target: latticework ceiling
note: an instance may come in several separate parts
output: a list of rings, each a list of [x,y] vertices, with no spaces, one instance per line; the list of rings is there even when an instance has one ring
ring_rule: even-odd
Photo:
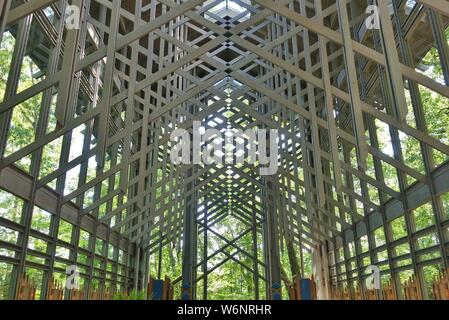
[[[253,232],[270,252],[262,260],[238,245],[239,233],[232,239],[224,238],[223,247],[213,251],[223,253],[226,260],[239,262],[238,254],[252,258],[258,271],[251,271],[265,281],[281,281],[274,270],[280,265],[275,257],[285,241],[308,253],[321,247],[336,248],[368,233],[403,212],[430,201],[449,189],[448,181],[436,176],[446,174],[444,164],[449,155],[449,139],[429,132],[420,91],[426,90],[446,101],[449,97],[448,48],[444,34],[449,22],[449,4],[443,0],[398,1],[290,0],[215,0],[159,1],[141,0],[42,0],[38,1],[8,1],[2,25],[4,36],[14,40],[14,49],[3,101],[0,105],[1,187],[30,202],[30,213],[35,205],[90,232],[124,250],[137,247],[147,254],[157,254],[162,246],[181,246],[184,251],[183,277],[195,277],[186,269],[190,265],[202,266],[195,256],[196,237],[206,231],[220,238],[219,222],[231,218],[248,228],[245,234]],[[260,175],[261,163],[174,164],[169,157],[175,142],[169,137],[176,129],[185,129],[193,134],[194,123],[200,123],[202,130],[215,129],[225,136],[231,130],[278,129],[277,171],[270,175]],[[14,113],[37,95],[40,104],[32,142],[12,143]],[[422,60],[433,47],[438,47],[442,78],[433,76]],[[66,28],[62,14],[68,4],[81,8],[80,28]],[[32,84],[20,91],[20,67],[25,59],[32,61],[35,71]],[[366,8],[370,3],[378,6],[381,29],[368,29],[365,23]],[[422,168],[418,168],[407,153],[406,143],[413,140],[422,152]],[[61,152],[43,173],[42,164],[48,152],[47,148]],[[246,135],[241,140],[244,159],[248,157],[251,142]],[[259,272],[258,264],[271,269],[269,277]],[[222,154],[234,155],[237,150],[237,142]],[[198,147],[206,149],[210,142],[202,142]],[[436,233],[443,238],[441,225]],[[18,264],[25,268],[25,257]]]

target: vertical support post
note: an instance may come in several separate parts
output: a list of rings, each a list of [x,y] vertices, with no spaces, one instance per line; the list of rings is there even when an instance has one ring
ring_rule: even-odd
[[[202,267],[203,269],[203,300],[207,300],[208,278],[207,262],[208,252],[208,234],[207,230],[208,220],[207,222],[208,215],[208,211],[207,200],[205,199],[203,203],[204,203],[204,217],[203,221],[204,225],[203,230],[203,258],[204,262]]]
[[[266,210],[266,216],[265,231],[266,235],[265,240],[265,246],[267,254],[267,265],[268,271],[267,284],[270,288],[267,298],[274,300],[282,300],[281,287],[280,260],[278,240],[275,219],[275,208],[274,201],[276,196],[272,195],[276,192],[273,187],[273,182],[269,181],[267,182],[268,200]]]
[[[314,248],[313,255],[313,261],[314,269],[313,271],[317,289],[317,300],[330,300],[331,296],[330,295],[330,283],[329,272],[328,255],[327,244],[318,245]]]
[[[160,238],[158,249],[158,264],[157,275],[157,279],[161,279],[162,259],[162,250],[163,244],[162,242],[164,238],[162,235]]]
[[[447,42],[441,16],[439,12],[428,8],[428,16],[432,29],[433,36],[435,40],[437,46],[438,52],[440,59],[441,66],[446,85],[449,86],[449,45]]]
[[[191,204],[192,196],[186,197],[186,209],[184,219],[183,244],[183,254],[182,277],[182,287],[181,300],[191,300],[193,296],[193,288],[194,284],[193,277],[194,259],[193,255],[194,249],[194,239],[193,235],[194,231],[194,211]],[[193,166],[188,169],[188,173],[187,176],[191,176],[193,173]],[[194,182],[189,182],[186,190],[191,190]]]
[[[408,112],[404,89],[404,82],[400,68],[400,63],[398,53],[396,46],[395,37],[392,23],[389,12],[388,5],[386,0],[377,0],[379,10],[381,25],[380,33],[387,66],[386,71],[388,76],[389,86],[388,86],[394,107],[396,111],[396,115],[399,121],[405,121]]]
[[[0,43],[1,43],[3,35],[4,30],[6,25],[7,16],[6,15],[10,8],[11,2],[11,0],[0,0]]]
[[[149,254],[148,250],[144,250],[143,253],[141,261],[142,267],[141,266],[142,272],[142,276],[140,277],[141,281],[141,289],[145,291],[147,287],[149,272],[149,267],[148,262],[149,264],[149,260],[148,258]]]
[[[134,259],[134,288],[137,292],[138,290],[139,279],[140,265],[140,247],[136,244],[135,254]]]
[[[348,88],[351,99],[351,114],[355,138],[356,138],[357,157],[359,168],[364,169],[366,168],[367,150],[365,139],[365,132],[362,109],[361,106],[360,94],[355,66],[355,60],[351,36],[350,25],[346,5],[346,1],[337,0],[337,10],[339,18],[340,27],[340,31],[343,37],[344,56],[346,75],[347,73]]]
[[[258,254],[257,233],[257,223],[256,214],[257,213],[253,212],[252,219],[253,228],[252,232],[253,248],[253,253],[254,257],[253,266],[254,270],[253,274],[254,284],[255,295],[254,296],[255,300],[259,300],[259,273]]]
[[[67,31],[67,37],[65,45],[66,46],[65,50],[66,54],[64,54],[62,62],[62,72],[63,76],[59,84],[58,91],[58,97],[56,105],[55,114],[57,120],[57,124],[61,127],[65,127],[74,106],[70,104],[71,94],[73,87],[76,83],[75,71],[75,67],[78,51],[78,45],[81,33],[80,29],[74,28]],[[81,13],[80,18],[84,12],[84,0],[72,0],[72,5],[80,9]],[[118,6],[118,3],[114,4]]]

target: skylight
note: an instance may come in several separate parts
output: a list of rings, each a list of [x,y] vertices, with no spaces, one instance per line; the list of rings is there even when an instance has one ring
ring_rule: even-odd
[[[241,15],[241,18],[237,21],[242,22],[249,19],[251,14],[247,7],[250,6],[250,0],[241,0],[237,1],[229,0],[217,1],[211,0],[205,2],[205,6],[212,5],[210,4],[216,3],[216,5],[211,8],[205,13],[205,17],[209,20],[215,22],[217,21],[217,18],[223,18],[227,16],[231,18],[234,18]]]

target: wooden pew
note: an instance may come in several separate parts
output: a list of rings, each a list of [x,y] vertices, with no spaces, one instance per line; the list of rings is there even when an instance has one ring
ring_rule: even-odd
[[[91,288],[89,294],[89,300],[101,300],[101,293],[100,291],[93,288]]]
[[[411,276],[403,285],[404,294],[405,300],[423,300],[423,298],[420,289],[420,285],[418,279],[415,278],[415,276]]]
[[[171,280],[169,277],[165,276],[164,282],[163,293],[163,300],[173,300],[174,298],[174,288],[172,284],[171,285]]]
[[[437,277],[435,280],[435,282],[432,286],[433,291],[435,299],[436,300],[449,300],[449,269],[448,269]]]
[[[57,281],[52,278],[49,282],[48,287],[47,295],[46,299],[49,300],[63,300],[64,291],[64,287],[61,285],[57,283]]]
[[[348,290],[348,288],[346,288],[342,290],[338,289],[333,290],[333,299],[336,300],[351,300],[350,298],[350,294]]]
[[[362,289],[361,285],[359,284],[354,288],[353,293],[353,300],[364,300]]]
[[[390,280],[387,284],[383,286],[382,291],[382,296],[384,300],[398,300],[396,293],[394,284],[392,280]]]
[[[24,274],[19,280],[17,296],[17,300],[35,300],[36,288],[36,286],[26,274]]]
[[[71,289],[70,292],[70,300],[78,301],[80,300],[84,300],[83,297],[84,297],[83,290],[73,289]]]
[[[103,294],[103,299],[101,300],[112,300],[112,293],[110,288],[106,288]]]
[[[388,283],[383,286],[381,290],[372,289],[370,290],[365,290],[365,295],[362,294],[361,286],[359,285],[354,289],[352,295],[348,289],[348,288],[341,290],[333,288],[332,291],[332,299],[337,300],[377,300],[381,299],[386,300],[398,300],[395,291],[393,282],[389,281]]]
[[[366,294],[364,295],[366,295],[365,300],[371,300],[369,301],[379,300],[378,297],[378,290],[374,289],[370,289],[372,290],[366,290]]]

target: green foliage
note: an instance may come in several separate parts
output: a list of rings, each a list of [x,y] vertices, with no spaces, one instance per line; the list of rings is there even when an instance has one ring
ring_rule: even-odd
[[[400,216],[402,217],[399,217],[390,222],[390,224],[392,231],[393,239],[396,240],[400,239],[406,236],[407,236],[407,231],[406,224],[404,216]]]
[[[15,38],[8,32],[3,35],[2,43],[1,41],[0,48],[0,98],[3,101],[6,89],[7,80],[8,80],[9,71],[13,54],[13,50],[15,43]]]
[[[120,292],[117,292],[113,295],[112,300],[127,300],[128,298],[124,293]]]
[[[428,295],[430,299],[434,298],[434,295],[432,285],[435,281],[438,275],[439,276],[442,271],[443,268],[439,265],[429,265],[431,266],[427,266],[423,267],[424,283],[424,289],[426,290]]]
[[[416,231],[418,231],[435,224],[435,218],[433,209],[431,203],[427,203],[414,210],[414,219],[416,227]]]
[[[133,289],[130,294],[129,296],[121,292],[117,292],[113,295],[112,299],[115,300],[146,300],[146,295],[145,291],[138,291],[134,289]],[[148,299],[151,300],[153,299]]]
[[[5,300],[9,298],[10,280],[11,275],[12,271],[12,265],[6,263],[0,262],[0,300]]]
[[[130,297],[129,295],[129,300],[145,300],[145,291],[138,291],[134,289],[131,292]]]
[[[22,214],[23,206],[24,202],[20,199],[9,193],[0,189],[0,216],[4,218],[17,223],[21,223]],[[0,239],[4,239],[1,237],[0,235]]]

